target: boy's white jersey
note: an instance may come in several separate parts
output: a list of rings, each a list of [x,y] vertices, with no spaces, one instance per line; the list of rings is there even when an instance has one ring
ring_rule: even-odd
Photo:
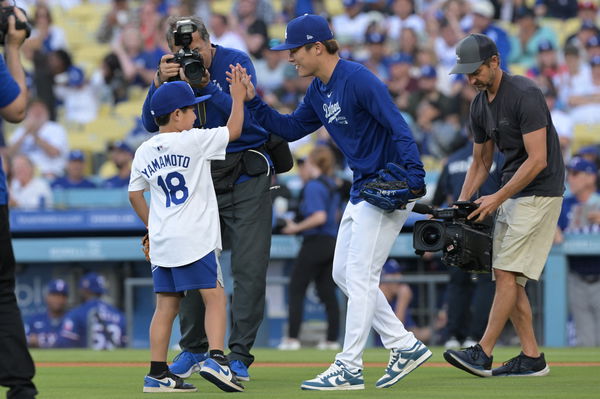
[[[161,133],[144,142],[136,151],[132,166],[129,191],[150,190],[149,234],[150,240],[150,257],[153,265],[165,267],[174,267],[186,265],[199,259],[217,248],[221,250],[221,236],[217,201],[211,176],[210,160],[224,160],[229,139],[229,131],[226,126],[213,129],[193,129],[177,133]]]

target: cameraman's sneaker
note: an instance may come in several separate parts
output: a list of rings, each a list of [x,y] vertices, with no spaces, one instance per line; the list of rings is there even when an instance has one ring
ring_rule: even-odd
[[[190,377],[194,373],[200,371],[202,363],[207,359],[208,355],[207,353],[198,353],[198,354],[185,351],[181,351],[173,360],[173,363],[169,366],[169,370],[174,374],[181,378],[186,378]]]
[[[355,372],[349,371],[341,361],[336,360],[326,371],[320,374],[315,378],[310,380],[304,381],[301,386],[301,390],[357,390],[364,389],[364,381],[361,369]]]
[[[231,360],[230,363],[230,369],[235,373],[237,380],[242,381],[250,381],[250,375],[249,377],[248,367],[240,360]]]
[[[534,358],[524,355],[522,351],[519,355],[503,363],[503,365],[492,370],[492,376],[523,376],[527,377],[544,376],[548,374],[550,370],[545,361],[543,352],[538,358]]]
[[[212,358],[209,358],[204,361],[200,371],[200,375],[210,382],[216,385],[217,387],[226,392],[244,392],[243,384],[239,383],[235,375],[227,364],[221,364],[216,360]]]
[[[384,375],[375,384],[376,388],[386,388],[391,386],[414,370],[426,361],[432,356],[432,352],[420,341],[417,341],[411,349],[403,350],[396,348],[391,350],[388,364]]]
[[[452,365],[467,372],[480,377],[488,377],[492,375],[491,370],[493,356],[488,357],[479,344],[474,346],[460,350],[446,350],[443,355],[445,360]]]
[[[148,393],[179,393],[196,392],[197,388],[191,384],[185,383],[182,378],[179,377],[168,371],[159,376],[155,377],[147,375],[144,379],[143,393]]]

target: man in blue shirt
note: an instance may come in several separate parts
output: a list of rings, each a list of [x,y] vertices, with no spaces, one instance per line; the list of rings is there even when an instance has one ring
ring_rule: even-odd
[[[89,348],[99,350],[106,350],[126,346],[126,325],[125,316],[120,310],[100,299],[106,291],[105,281],[103,277],[91,271],[81,278],[79,287],[84,303],[68,312],[63,321],[55,347],[72,348]]]
[[[236,373],[239,380],[249,381],[248,367],[255,359],[250,352],[263,318],[265,305],[266,273],[270,253],[272,210],[270,191],[271,171],[271,162],[264,148],[269,135],[245,110],[243,130],[240,138],[227,146],[227,155],[225,161],[211,161],[212,176],[218,202],[222,237],[224,249],[231,249],[231,266],[233,281],[233,299],[231,305],[232,326],[228,345],[231,369]],[[197,116],[194,127],[213,128],[226,125],[230,113],[232,101],[226,74],[230,65],[240,64],[255,76],[254,68],[248,55],[240,51],[211,44],[209,35],[204,23],[197,17],[172,17],[167,22],[167,39],[170,49],[174,52],[181,50],[174,33],[179,25],[192,26],[193,30],[190,50],[200,53],[207,72],[199,84],[191,83],[196,96],[212,94],[210,100],[199,104],[195,111]],[[181,352],[171,367],[172,372],[183,378],[198,370],[198,362],[205,360],[208,344],[204,328],[204,308],[202,300],[197,290],[189,290],[180,305]],[[175,56],[168,54],[162,57],[155,79],[149,90],[143,109],[142,118],[145,128],[151,133],[159,129],[150,112],[150,101],[158,86],[172,78],[188,80],[178,63],[168,62]]]
[[[289,50],[289,61],[294,64],[299,76],[315,76],[303,101],[291,115],[283,115],[272,109],[256,96],[254,88],[247,75],[244,80],[247,85],[248,108],[262,126],[289,141],[293,141],[312,133],[323,125],[346,158],[354,176],[349,201],[342,218],[337,238],[333,266],[333,279],[348,298],[346,328],[343,349],[329,369],[301,385],[302,389],[317,390],[364,389],[362,356],[372,326],[378,332],[385,347],[391,350],[389,363],[384,375],[376,382],[376,387],[383,388],[391,386],[428,359],[432,354],[397,318],[379,287],[381,269],[412,207],[411,203],[405,209],[387,212],[362,200],[359,193],[364,184],[376,178],[379,171],[391,162],[404,167],[407,183],[413,199],[425,193],[424,171],[417,148],[409,128],[391,98],[385,85],[364,66],[339,58],[339,48],[324,17],[306,14],[291,21],[286,27],[286,42],[272,50]]]
[[[0,158],[0,321],[0,360],[0,385],[9,387],[7,396],[11,398],[34,398],[37,393],[35,386],[32,381],[35,371],[32,359],[28,351],[22,318],[19,310],[14,292],[15,288],[15,263],[10,234],[8,208],[8,193],[5,174],[2,168],[2,163]],[[25,81],[25,75],[20,58],[20,48],[26,38],[26,29],[16,29],[16,19],[22,22],[27,22],[26,16],[15,6],[14,15],[8,16],[8,31],[5,37],[4,50],[4,57],[0,56],[0,117],[12,123],[19,123],[24,119],[27,99],[27,89]]]
[[[66,168],[64,176],[56,178],[51,184],[52,189],[90,188],[96,188],[96,185],[90,180],[85,177],[84,168],[85,170],[85,154],[80,150],[72,150],[69,154]]]
[[[107,179],[102,182],[102,188],[128,188],[131,171],[131,164],[133,160],[134,150],[124,141],[116,141],[111,148],[111,158],[117,169],[117,174]]]
[[[30,347],[50,348],[55,346],[65,313],[67,309],[68,293],[68,285],[63,279],[53,279],[47,286],[47,292],[45,298],[47,310],[41,313],[36,314],[30,317],[26,320],[25,327],[28,343]]]

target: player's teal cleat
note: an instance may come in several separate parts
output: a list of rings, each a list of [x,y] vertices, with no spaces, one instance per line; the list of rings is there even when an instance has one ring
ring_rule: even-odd
[[[304,381],[301,386],[301,389],[306,390],[357,390],[364,389],[364,382],[362,370],[354,372],[349,371],[341,361],[336,360],[326,371],[320,374],[315,378],[310,380]]]
[[[173,363],[169,366],[169,370],[174,374],[182,378],[186,378],[190,377],[194,373],[200,371],[202,363],[207,359],[208,355],[207,353],[198,353],[198,354],[185,351],[182,351],[174,358]]]
[[[397,348],[390,350],[390,358],[384,375],[375,384],[376,388],[386,388],[392,386],[422,364],[432,356],[432,352],[420,341],[417,341],[412,348],[403,350]]]
[[[250,381],[250,375],[249,377],[248,367],[240,360],[231,360],[230,362],[230,366],[231,370],[235,373],[238,380],[241,381]]]
[[[178,377],[171,372],[167,371],[160,376],[154,377],[147,375],[144,379],[143,393],[181,393],[196,392],[197,388],[191,384],[185,383],[182,378]]]
[[[244,392],[244,387],[237,379],[233,372],[227,364],[221,364],[216,360],[212,358],[209,358],[204,361],[200,371],[200,375],[210,382],[216,385],[217,387],[226,392]]]

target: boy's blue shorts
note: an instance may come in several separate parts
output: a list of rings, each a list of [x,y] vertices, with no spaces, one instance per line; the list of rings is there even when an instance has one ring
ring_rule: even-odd
[[[187,290],[216,288],[218,284],[223,285],[220,267],[214,250],[202,258],[194,262],[184,266],[174,267],[164,267],[152,265],[152,274],[155,293],[174,293],[183,292]]]

